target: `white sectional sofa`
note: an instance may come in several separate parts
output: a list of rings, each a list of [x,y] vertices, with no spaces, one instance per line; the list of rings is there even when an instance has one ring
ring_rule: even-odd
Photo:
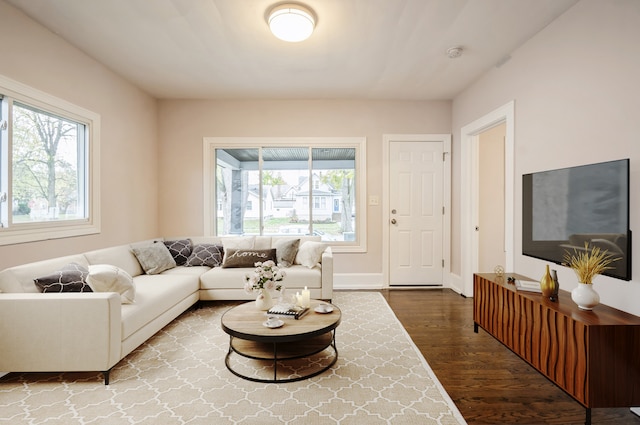
[[[140,252],[148,251],[175,240],[183,240],[188,238],[163,238],[113,247],[11,267],[0,272],[0,372],[35,372],[100,371],[104,373],[105,384],[109,384],[109,370],[123,358],[190,307],[200,300],[254,300],[257,295],[244,292],[244,276],[254,268],[198,265],[175,265],[159,273],[149,274],[142,267],[149,264],[139,258]],[[331,300],[333,288],[333,259],[331,248],[321,243],[318,236],[301,236],[295,262],[285,269],[287,275],[283,283],[290,294],[306,287],[311,291],[312,298]],[[133,286],[125,292],[83,292],[41,293],[35,283],[35,279],[54,274],[72,263],[90,271],[89,276],[106,264]],[[232,238],[189,237],[193,248],[222,244],[227,254],[235,249],[263,251],[291,242],[294,238],[275,236],[259,236]],[[310,252],[308,247],[312,247],[317,259],[310,259],[301,254]]]

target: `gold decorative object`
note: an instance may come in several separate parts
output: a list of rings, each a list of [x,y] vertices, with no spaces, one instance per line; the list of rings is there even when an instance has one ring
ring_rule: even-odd
[[[546,265],[546,269],[545,273],[540,281],[540,286],[543,296],[548,299],[552,299],[555,289],[555,282],[550,274],[550,270],[549,265]]]

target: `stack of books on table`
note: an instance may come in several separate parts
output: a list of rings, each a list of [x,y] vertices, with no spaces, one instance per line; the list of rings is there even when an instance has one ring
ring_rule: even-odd
[[[522,291],[541,293],[542,291],[541,292],[540,282],[536,281],[517,279],[515,281],[515,286],[517,290]]]
[[[309,307],[302,307],[294,305],[288,304],[277,304],[268,310],[267,313],[269,315],[274,315],[280,317],[290,317],[295,319],[299,319],[309,312]]]

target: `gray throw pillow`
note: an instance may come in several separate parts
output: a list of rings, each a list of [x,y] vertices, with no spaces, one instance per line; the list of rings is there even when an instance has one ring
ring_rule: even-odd
[[[300,239],[277,239],[273,241],[273,246],[276,250],[277,260],[277,264],[281,267],[289,267],[294,264],[300,241]]]
[[[229,249],[225,251],[225,258],[222,267],[225,268],[245,268],[243,267],[253,268],[256,262],[264,262],[270,260],[276,262],[277,259],[276,254],[276,249],[257,250],[253,249],[244,250],[240,249]]]
[[[34,282],[40,292],[47,293],[74,292],[93,292],[89,285],[85,282],[90,271],[78,263],[69,263],[57,271],[49,275],[34,279]]]
[[[132,248],[132,250],[146,274],[158,274],[166,270],[176,267],[176,263],[168,249],[163,243],[154,243],[148,246]]]
[[[188,267],[195,266],[201,266],[216,267],[222,265],[223,253],[223,246],[216,244],[198,244],[193,247],[192,252],[184,265]]]

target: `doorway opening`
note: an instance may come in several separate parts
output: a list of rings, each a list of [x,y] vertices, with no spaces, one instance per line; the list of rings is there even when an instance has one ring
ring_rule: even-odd
[[[501,124],[505,125],[504,140],[504,244],[505,259],[504,270],[510,272],[514,271],[515,252],[514,209],[515,176],[514,121],[514,100],[462,128],[461,133],[461,267],[462,278],[461,295],[473,297],[473,274],[479,271],[479,251],[480,241],[479,232],[480,202],[479,175],[480,171],[479,158],[479,142],[480,134]]]

